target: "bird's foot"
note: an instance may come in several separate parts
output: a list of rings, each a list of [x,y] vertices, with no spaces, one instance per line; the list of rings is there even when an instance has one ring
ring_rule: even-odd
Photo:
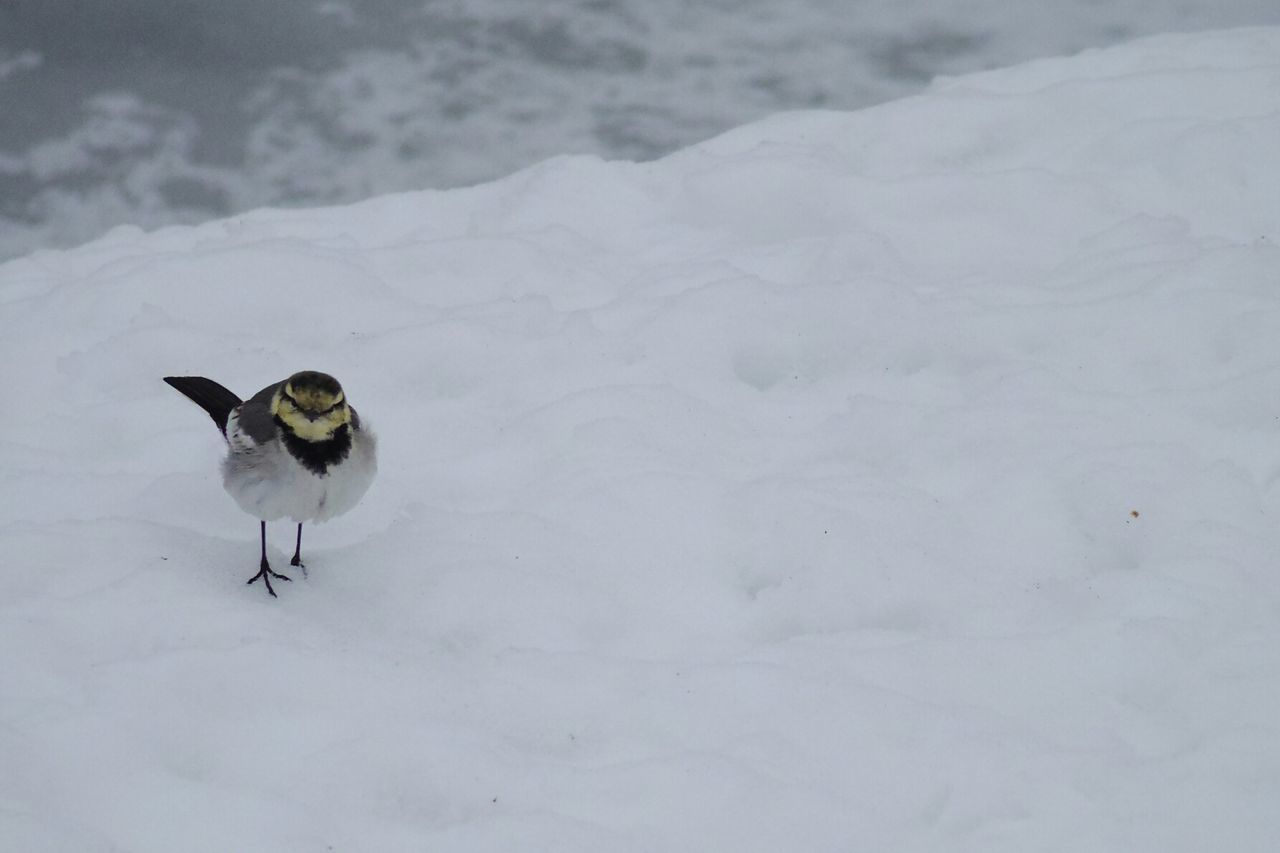
[[[307,567],[302,561],[299,554],[296,553],[291,560],[290,565],[301,569],[304,578],[308,577]]]
[[[274,578],[286,581],[292,581],[290,577],[273,571],[265,561],[260,566],[260,570],[256,575],[249,579],[246,583],[251,585],[258,580],[262,579],[268,593],[273,597],[277,597],[271,584],[271,578]]]

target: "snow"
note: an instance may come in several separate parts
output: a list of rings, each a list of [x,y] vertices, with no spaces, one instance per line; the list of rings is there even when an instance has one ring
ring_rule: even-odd
[[[1280,828],[1280,596],[1275,383],[1280,382],[1277,216],[1280,205],[1280,28],[1150,38],[1116,48],[937,82],[926,94],[863,111],[782,114],[647,164],[564,156],[474,189],[383,196],[349,208],[257,212],[195,227],[119,230],[71,252],[40,252],[0,266],[4,430],[0,450],[0,673],[0,849],[30,851],[532,850],[1267,851]],[[309,571],[271,599],[243,582],[256,569],[257,525],[220,490],[221,439],[200,411],[159,381],[167,373],[205,374],[245,394],[301,368],[333,372],[380,438],[380,478],[356,511],[305,534]],[[270,526],[275,567],[287,566],[290,527]]]

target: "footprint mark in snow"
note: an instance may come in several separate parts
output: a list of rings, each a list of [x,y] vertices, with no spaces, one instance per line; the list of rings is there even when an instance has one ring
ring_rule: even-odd
[[[765,391],[785,380],[793,371],[788,359],[781,355],[761,347],[748,347],[740,350],[733,356],[732,365],[735,376],[742,382],[760,391]]]

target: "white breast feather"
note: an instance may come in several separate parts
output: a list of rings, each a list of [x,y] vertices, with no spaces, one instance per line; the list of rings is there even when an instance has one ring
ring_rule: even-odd
[[[370,486],[376,472],[376,439],[365,428],[355,432],[349,456],[339,464],[330,466],[325,475],[319,476],[295,460],[276,438],[260,445],[240,429],[237,414],[233,412],[227,423],[229,452],[223,464],[223,485],[243,511],[259,519],[270,521],[288,517],[298,522],[323,521],[349,511],[358,503]]]

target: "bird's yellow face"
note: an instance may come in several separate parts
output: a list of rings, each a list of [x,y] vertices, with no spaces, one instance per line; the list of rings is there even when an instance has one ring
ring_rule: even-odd
[[[351,411],[346,402],[344,393],[336,380],[325,374],[308,371],[291,376],[274,395],[271,405],[272,414],[286,427],[299,437],[307,441],[325,441],[331,439],[336,431],[352,421]]]

